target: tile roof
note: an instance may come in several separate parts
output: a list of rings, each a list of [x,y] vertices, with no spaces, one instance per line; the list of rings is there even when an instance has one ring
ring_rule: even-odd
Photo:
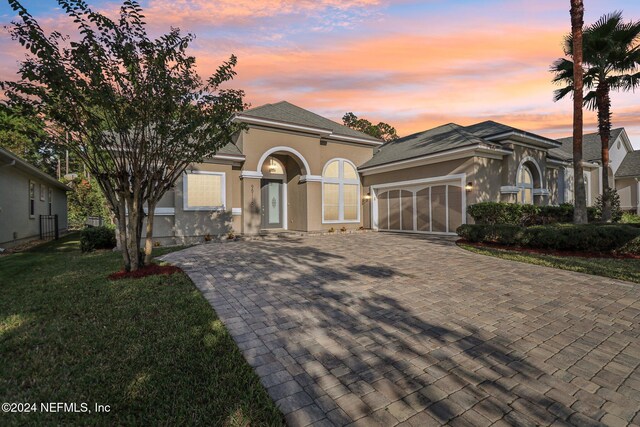
[[[414,158],[458,148],[465,147],[476,146],[480,144],[489,145],[481,138],[469,132],[463,127],[454,123],[450,123],[429,130],[413,134],[384,144],[375,152],[373,157],[359,167],[362,169]]]
[[[628,152],[627,154],[618,168],[615,174],[616,178],[629,177],[640,177],[640,150],[636,151]]]
[[[599,133],[596,132],[583,135],[583,159],[586,161],[601,161],[601,142]],[[559,148],[550,150],[550,153],[565,160],[571,160],[573,156],[573,137],[564,137],[557,140],[563,144]],[[611,146],[618,138],[625,128],[617,128],[613,130],[612,128],[609,146]]]

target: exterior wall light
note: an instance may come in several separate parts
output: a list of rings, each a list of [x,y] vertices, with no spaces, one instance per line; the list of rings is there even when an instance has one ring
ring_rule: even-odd
[[[465,186],[465,190],[468,192],[472,191],[473,187],[473,186],[472,182],[468,182]]]
[[[372,194],[368,193],[364,196],[364,200],[369,200],[371,199],[371,195]]]

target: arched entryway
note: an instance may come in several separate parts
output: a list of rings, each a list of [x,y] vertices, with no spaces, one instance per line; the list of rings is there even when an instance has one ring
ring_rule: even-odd
[[[307,230],[307,205],[306,194],[302,177],[306,177],[309,172],[309,165],[302,155],[289,147],[274,147],[263,154],[258,165],[261,176],[260,183],[260,192],[261,198],[260,209],[260,222],[262,230]]]

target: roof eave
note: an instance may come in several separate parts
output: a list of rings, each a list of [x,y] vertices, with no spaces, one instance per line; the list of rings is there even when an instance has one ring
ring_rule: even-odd
[[[249,124],[259,125],[278,128],[295,131],[311,133],[328,139],[340,142],[348,142],[378,146],[382,145],[384,142],[379,140],[338,134],[329,129],[323,128],[319,128],[287,122],[261,118],[240,114],[236,114],[232,119],[233,122],[243,122]]]
[[[62,190],[67,191],[72,191],[72,189],[57,180],[39,169],[10,152],[6,150],[0,149],[0,154],[10,160],[10,166],[12,166],[34,175],[56,187]]]
[[[540,137],[530,133],[522,131],[508,131],[497,134],[484,137],[482,137],[486,140],[491,141],[496,141],[503,140],[511,138],[519,138],[525,140],[521,142],[527,142],[536,145],[540,145],[546,148],[558,148],[562,146],[561,142],[542,137]]]

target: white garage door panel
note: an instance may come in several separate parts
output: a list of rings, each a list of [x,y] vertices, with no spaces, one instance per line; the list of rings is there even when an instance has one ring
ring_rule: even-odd
[[[379,230],[419,232],[428,233],[453,233],[463,222],[463,189],[461,185],[453,183],[435,183],[430,185],[410,186],[377,190],[377,226]]]

